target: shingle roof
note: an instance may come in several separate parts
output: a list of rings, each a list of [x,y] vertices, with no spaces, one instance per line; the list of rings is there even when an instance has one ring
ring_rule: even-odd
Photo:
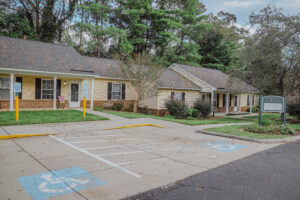
[[[256,88],[238,79],[229,77],[228,75],[218,70],[200,67],[191,66],[187,65],[179,64],[174,64],[179,67],[180,67],[205,82],[219,90],[234,91],[256,92],[260,92]]]
[[[177,89],[199,90],[201,89],[201,88],[192,82],[176,72],[172,70],[167,68],[168,69],[164,69],[161,74],[159,79],[155,82],[159,85],[160,88]]]
[[[55,72],[79,74],[97,75],[102,77],[115,78],[121,78],[122,76],[120,69],[118,67],[118,61],[110,59],[94,58],[93,57],[81,56],[76,50],[69,46],[35,41],[12,38],[0,36],[0,68],[6,68],[38,71],[47,72]]]
[[[51,72],[55,72],[87,74],[94,74],[92,73],[83,72],[88,69],[85,64],[80,58],[81,57],[72,47],[61,45],[42,42],[33,41],[13,38],[5,37],[0,36],[0,67],[4,68],[23,69],[29,70]]]

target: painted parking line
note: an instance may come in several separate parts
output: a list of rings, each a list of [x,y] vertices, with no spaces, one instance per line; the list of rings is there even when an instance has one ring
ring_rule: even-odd
[[[75,144],[84,143],[88,143],[103,142],[109,142],[109,140],[85,140],[81,141],[73,141],[68,143]]]
[[[86,150],[98,150],[111,149],[125,147],[130,147],[133,145],[115,145],[111,146],[97,147],[91,147],[83,148]],[[158,142],[148,142],[150,143],[145,143],[135,144],[138,145],[145,145],[145,144],[149,145],[156,144],[161,144]]]
[[[167,160],[167,158],[156,158],[154,159],[147,160],[137,161],[129,161],[131,162],[118,163],[118,165],[122,166],[127,165],[141,163],[149,162],[153,162],[158,161]]]
[[[107,164],[120,170],[137,178],[143,177],[142,176],[136,173],[126,169],[116,164],[105,159],[98,155],[92,153],[84,149],[78,147],[57,137],[52,135],[48,136],[72,148],[76,150],[92,157],[98,160]]]
[[[32,198],[34,200],[45,200],[56,196],[94,187],[104,184],[106,183],[79,167],[69,168],[65,169],[50,171],[42,173],[18,178],[18,180],[26,191]]]
[[[2,135],[0,136],[0,140],[4,140],[8,139],[17,138],[29,137],[40,136],[55,135],[57,133],[45,133],[43,134],[25,134],[9,135]]]

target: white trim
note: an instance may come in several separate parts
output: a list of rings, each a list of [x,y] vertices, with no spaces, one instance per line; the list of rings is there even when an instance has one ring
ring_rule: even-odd
[[[81,95],[81,91],[80,93],[81,89],[81,81],[76,81],[73,80],[69,81],[69,107],[80,107]],[[78,102],[76,103],[79,103],[75,105],[77,106],[72,106],[71,103],[71,84],[78,84]]]
[[[55,75],[54,79],[54,83],[53,88],[54,86],[53,97],[53,109],[56,109],[56,103],[57,89],[57,78]]]
[[[216,88],[210,84],[204,81],[198,77],[189,72],[176,64],[177,63],[174,63],[170,66],[168,67],[171,68],[173,71],[172,66],[176,66],[183,70],[190,75],[197,79],[204,84],[205,84],[211,87],[212,90],[216,90]],[[189,81],[193,82],[192,80],[188,79]],[[197,85],[199,85],[195,83],[195,82],[193,83]],[[183,76],[182,73],[181,75]],[[199,87],[201,87],[200,85]]]
[[[93,106],[94,92],[93,93],[94,87],[94,78],[91,79],[91,84],[90,99],[90,110],[93,110]]]
[[[13,87],[14,83],[14,75],[12,72],[10,75],[10,111],[13,111],[14,110],[14,106],[13,104],[14,102],[13,103],[14,98],[14,94],[13,89],[14,85]]]

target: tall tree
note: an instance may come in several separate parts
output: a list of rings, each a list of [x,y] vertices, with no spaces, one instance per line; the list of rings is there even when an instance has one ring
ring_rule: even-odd
[[[35,30],[36,38],[41,41],[52,42],[56,40],[60,41],[64,28],[65,23],[72,18],[74,13],[76,4],[78,0],[0,0],[0,5],[1,5],[13,11],[20,11],[20,10],[24,11],[27,18],[31,27],[31,28]]]
[[[252,37],[246,40],[244,52],[244,56],[247,62],[246,69],[242,74],[245,80],[252,84],[262,91],[265,94],[275,94],[284,96],[299,87],[300,73],[300,15],[290,16],[283,14],[282,10],[272,6],[268,6],[261,10],[258,14],[252,13],[249,18],[251,25],[256,27],[256,30]]]

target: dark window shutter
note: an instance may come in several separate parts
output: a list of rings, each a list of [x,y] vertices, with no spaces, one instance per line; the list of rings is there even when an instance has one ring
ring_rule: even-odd
[[[251,96],[247,95],[247,106],[251,105],[250,104],[250,97]]]
[[[223,107],[227,106],[226,105],[226,96],[227,95],[223,94]]]
[[[182,100],[184,103],[185,99],[185,92],[182,92]]]
[[[57,85],[56,92],[57,96],[56,94],[56,99],[58,99],[58,96],[61,96],[61,79],[57,79]]]
[[[171,100],[174,100],[174,92],[171,92]]]
[[[122,100],[125,100],[126,94],[125,95],[126,91],[126,86],[124,82],[122,85]]]
[[[220,96],[221,95],[217,94],[217,107],[219,107],[219,100]]]
[[[231,106],[232,93],[231,95],[230,93],[229,100],[229,106]]]
[[[35,99],[41,99],[41,79],[40,78],[36,78],[35,85]]]
[[[110,82],[108,82],[108,100],[111,100],[112,94],[112,83]]]
[[[252,106],[254,106],[254,95],[252,95]]]
[[[17,94],[20,100],[21,99],[22,99],[23,83],[22,85],[22,77],[16,77],[16,82],[20,82],[21,84],[21,92]]]

